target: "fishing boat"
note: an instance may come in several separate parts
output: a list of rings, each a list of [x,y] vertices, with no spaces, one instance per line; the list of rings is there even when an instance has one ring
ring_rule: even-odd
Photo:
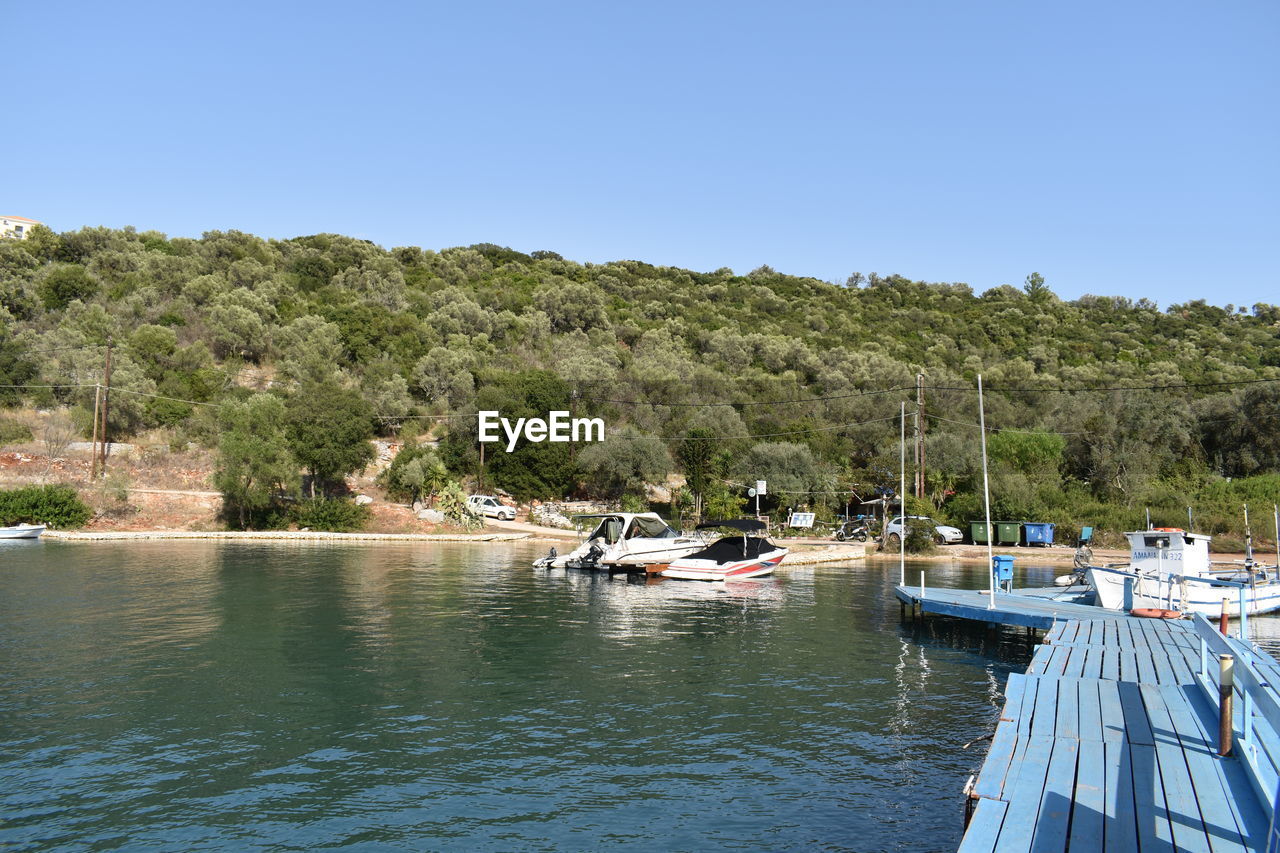
[[[15,526],[0,527],[0,539],[37,539],[46,529],[46,525],[38,525],[23,523]]]
[[[534,567],[603,570],[613,572],[643,572],[646,565],[668,563],[705,547],[705,542],[698,538],[682,535],[655,513],[618,513],[577,516],[576,519],[599,519],[587,539],[571,552],[561,556],[552,549],[548,555],[534,562]]]
[[[770,574],[783,559],[789,550],[771,542],[759,533],[767,529],[763,522],[752,519],[741,519],[709,522],[698,526],[698,530],[718,528],[728,528],[740,531],[740,535],[725,536],[705,548],[675,560],[661,573],[663,577],[677,579],[715,581],[756,577]]]
[[[1131,553],[1130,563],[1087,567],[1086,575],[1095,592],[1098,606],[1113,610],[1166,610],[1184,613],[1196,612],[1215,618],[1225,609],[1229,616],[1239,617],[1242,604],[1249,615],[1280,610],[1280,581],[1275,568],[1254,562],[1250,546],[1244,561],[1233,563],[1211,563],[1209,553],[1210,536],[1173,528],[1154,528],[1126,533]]]

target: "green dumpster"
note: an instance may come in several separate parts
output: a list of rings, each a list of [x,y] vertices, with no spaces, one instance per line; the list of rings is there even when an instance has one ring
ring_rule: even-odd
[[[996,543],[1002,545],[1018,545],[1021,540],[1021,534],[1022,522],[1014,521],[995,521],[996,537]]]
[[[972,521],[970,524],[970,537],[973,544],[988,544],[989,536],[987,525],[985,522],[977,521]]]

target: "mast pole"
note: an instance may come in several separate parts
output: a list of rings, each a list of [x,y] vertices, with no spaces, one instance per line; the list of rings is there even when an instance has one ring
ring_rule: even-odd
[[[900,553],[900,584],[905,586],[905,540],[907,529],[907,521],[905,499],[905,400],[901,403],[900,426],[900,515],[901,521],[899,531]]]

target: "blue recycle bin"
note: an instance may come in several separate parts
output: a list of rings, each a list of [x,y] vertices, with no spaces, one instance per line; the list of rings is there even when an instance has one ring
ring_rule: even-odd
[[[1004,583],[1011,583],[1013,579],[1013,571],[1014,557],[1007,555],[997,555],[992,558],[993,565],[992,568],[996,582],[999,584]]]
[[[1053,544],[1055,527],[1054,523],[1037,523],[1025,522],[1023,526],[1024,542],[1028,545],[1036,545],[1049,546]]]

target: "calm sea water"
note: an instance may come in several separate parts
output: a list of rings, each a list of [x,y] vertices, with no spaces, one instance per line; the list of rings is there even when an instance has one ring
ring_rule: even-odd
[[[644,583],[528,567],[543,548],[530,545],[348,545],[43,542],[0,546],[0,847],[15,849],[309,850],[326,848],[432,850],[954,850],[962,834],[962,785],[985,756],[986,742],[962,746],[994,729],[1006,674],[1026,668],[1030,646],[1017,630],[992,636],[947,622],[904,623],[890,591],[899,574],[896,562],[785,569],[775,577],[741,584]],[[982,570],[927,566],[929,584],[981,586]]]

